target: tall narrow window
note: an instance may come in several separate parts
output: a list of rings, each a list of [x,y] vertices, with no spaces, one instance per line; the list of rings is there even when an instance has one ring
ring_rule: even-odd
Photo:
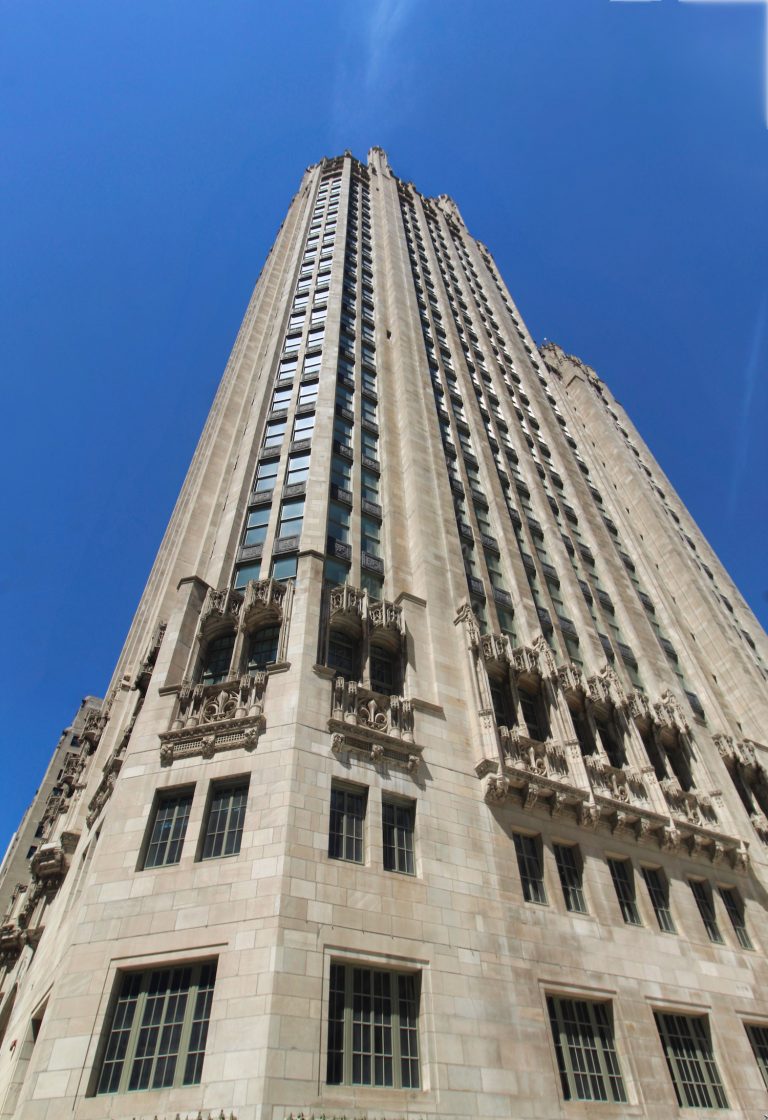
[[[513,836],[523,891],[523,895],[526,901],[542,904],[547,904],[547,897],[544,883],[541,853],[540,837],[534,837],[514,832]]]
[[[331,791],[331,803],[328,854],[330,858],[358,863],[362,863],[364,858],[363,834],[366,804],[366,791],[360,788],[356,789],[334,786]]]
[[[189,819],[193,796],[191,789],[180,792],[164,792],[159,795],[155,808],[147,849],[143,865],[145,869],[175,864],[179,862]]]
[[[634,872],[630,861],[623,859],[609,859],[608,863],[617,897],[624,921],[628,924],[638,926],[642,924],[636,902]]]
[[[669,885],[663,872],[659,868],[643,867],[642,872],[658,924],[661,931],[674,934],[676,930],[669,904]]]
[[[757,1025],[746,1025],[746,1031],[762,1076],[767,1089],[768,1087],[768,1027]]]
[[[384,800],[382,804],[383,848],[384,869],[412,875],[415,873],[414,860],[414,805]]]
[[[255,490],[259,491],[263,490],[268,491],[274,489],[279,463],[279,459],[271,459],[259,463],[255,483]]]
[[[262,670],[277,660],[280,632],[280,625],[275,624],[261,626],[251,634],[248,644],[248,654],[247,665],[249,673]]]
[[[745,923],[744,908],[743,902],[738,892],[735,888],[720,887],[719,892],[739,943],[742,948],[749,950],[754,948]]]
[[[363,551],[374,557],[380,558],[381,554],[381,522],[373,517],[364,515],[361,519],[362,542],[362,547]]]
[[[310,453],[303,453],[295,454],[289,457],[286,484],[289,486],[307,482],[309,473]]]
[[[694,1108],[728,1108],[728,1102],[715,1061],[706,1018],[702,1016],[690,1016],[656,1012],[655,1017],[662,1045],[679,1106]]]
[[[204,651],[200,682],[205,685],[216,684],[228,679],[234,645],[234,634],[229,632],[210,639],[206,644]]]
[[[265,538],[271,510],[271,506],[264,506],[250,511],[248,515],[244,540],[243,542],[245,546],[251,546],[265,542]]]
[[[549,728],[542,698],[539,694],[529,693],[520,687],[519,694],[521,708],[530,738],[543,742],[549,737]]]
[[[201,856],[203,860],[238,854],[240,850],[248,792],[248,780],[230,784],[214,785],[204,828],[203,846]]]
[[[626,1104],[627,1098],[615,1045],[611,1009],[608,1003],[547,996],[547,1004],[564,1099],[570,1100],[600,1101]]]
[[[278,540],[293,536],[300,536],[303,522],[304,504],[304,498],[300,498],[282,502],[278,532]]]
[[[117,1000],[106,1040],[103,1062],[96,1092],[100,1094],[175,1087],[200,1084],[216,973],[216,961],[198,965],[123,974]]]
[[[331,537],[338,541],[344,543],[348,542],[349,536],[351,513],[348,507],[338,502],[333,501],[329,504],[328,527],[328,532]]]
[[[574,845],[554,844],[554,852],[565,903],[568,910],[577,913],[587,913],[587,908],[583,890],[582,879],[583,872],[581,856],[578,848]]]
[[[690,886],[708,936],[710,940],[715,943],[723,944],[724,940],[717,921],[711,887],[702,880],[689,880]]]
[[[332,1085],[357,1085],[409,1089],[419,1089],[420,1082],[418,1036],[419,978],[417,974],[389,972],[334,963],[331,967],[329,1000],[328,1045],[326,1081]]]
[[[329,636],[327,665],[339,674],[349,680],[357,680],[359,671],[359,643],[341,631],[332,630]]]

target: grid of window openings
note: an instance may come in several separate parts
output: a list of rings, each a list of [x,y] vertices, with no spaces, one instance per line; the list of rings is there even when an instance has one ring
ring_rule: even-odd
[[[693,1108],[728,1108],[728,1102],[714,1057],[708,1023],[705,1017],[658,1012],[654,1015],[679,1106]]]
[[[215,859],[238,854],[241,847],[250,781],[245,777],[210,784],[197,859],[205,860]],[[195,790],[186,786],[162,791],[157,796],[149,824],[142,866],[145,870],[178,864],[181,859],[189,822]]]
[[[236,588],[243,588],[250,580],[272,576],[278,579],[294,579],[303,525],[306,485],[309,476],[330,285],[341,190],[341,172],[333,172],[323,177],[315,201],[274,384],[234,580]],[[264,554],[271,526],[272,532],[270,557]],[[280,480],[283,488],[275,500]]]
[[[359,561],[360,585],[375,598],[381,598],[384,584],[383,521],[380,480],[379,411],[378,371],[377,367],[371,209],[367,170],[360,167],[350,180],[342,294],[340,339],[338,356],[327,537],[326,583],[343,584],[349,577],[353,561]],[[359,552],[353,557],[353,527],[359,521]]]
[[[615,1046],[611,1008],[609,1003],[547,996],[547,1005],[563,1095],[566,1100],[602,1101],[626,1104],[627,1098]]]

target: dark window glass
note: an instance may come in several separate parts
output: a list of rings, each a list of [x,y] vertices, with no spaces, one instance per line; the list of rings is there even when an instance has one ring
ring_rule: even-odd
[[[634,876],[632,866],[629,860],[609,859],[608,863],[624,921],[628,924],[635,925],[642,925],[636,902]]]
[[[659,926],[663,932],[676,933],[676,929],[669,906],[669,888],[666,878],[660,869],[644,867],[642,872]]]
[[[656,1022],[679,1106],[694,1108],[728,1108],[728,1103],[715,1061],[706,1018],[673,1014],[655,1013]]]
[[[203,847],[201,859],[206,859],[237,854],[240,850],[248,791],[248,782],[232,785],[214,786],[205,827]]]
[[[616,1050],[610,1004],[598,1002],[560,998],[547,996],[547,1004],[563,1094],[565,1100],[578,1100],[626,1103],[627,1099]]]
[[[582,866],[580,854],[575,846],[554,844],[554,850],[557,867],[566,907],[570,911],[580,913],[587,913],[587,908],[582,883]]]
[[[333,787],[331,791],[331,804],[328,853],[330,858],[363,863],[363,833],[366,805],[366,790],[353,790],[342,787]]]
[[[265,669],[267,665],[276,661],[277,657],[280,633],[280,625],[263,626],[252,634],[249,644],[248,657],[248,672]]]
[[[234,644],[234,634],[226,633],[209,640],[205,648],[201,677],[201,682],[205,685],[215,684],[227,680],[229,674]]]
[[[384,869],[412,875],[415,873],[413,840],[414,828],[414,806],[394,802],[384,801],[382,805],[383,847]]]
[[[146,869],[161,866],[175,864],[180,861],[183,843],[187,828],[192,802],[192,791],[175,794],[163,794],[157,803],[144,864]]]
[[[708,884],[700,880],[689,880],[690,886],[708,936],[711,942],[722,944],[724,940],[717,921],[711,889]]]
[[[327,1070],[326,1083],[413,1089],[420,1088],[418,1037],[419,981],[418,975],[389,972],[332,964],[330,981]]]
[[[525,901],[543,904],[547,902],[540,848],[540,839],[518,833],[513,833],[514,841]]]

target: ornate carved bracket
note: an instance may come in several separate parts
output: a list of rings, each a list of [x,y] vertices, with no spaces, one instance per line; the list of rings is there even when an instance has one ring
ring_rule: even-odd
[[[336,754],[343,750],[353,750],[368,756],[375,762],[389,761],[414,773],[420,763],[421,747],[414,744],[413,725],[413,708],[410,700],[396,695],[388,696],[358,687],[358,683],[339,676],[333,680],[332,703],[332,714],[327,726],[332,733],[332,749]]]
[[[160,753],[162,762],[167,765],[179,758],[199,755],[208,758],[221,751],[243,747],[254,750],[264,724],[262,699],[266,683],[266,674],[258,671],[227,682],[214,685],[182,686],[179,693],[176,712],[170,731],[160,734],[161,746]]]

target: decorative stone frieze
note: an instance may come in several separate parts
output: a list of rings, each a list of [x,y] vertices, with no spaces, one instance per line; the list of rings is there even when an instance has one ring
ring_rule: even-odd
[[[231,681],[209,685],[184,683],[179,690],[171,730],[160,735],[161,744],[160,753],[162,762],[169,765],[176,759],[200,754],[208,759],[218,752],[243,747],[254,750],[264,725],[263,698],[267,677],[263,671],[244,675]]]
[[[69,862],[67,855],[60,843],[42,845],[34,854],[30,862],[30,869],[34,880],[40,884],[45,895],[49,899],[56,893],[68,870]]]
[[[332,751],[337,754],[345,750],[354,750],[370,757],[373,762],[391,762],[412,772],[419,767],[421,748],[414,743],[414,721],[412,704],[409,699],[395,695],[388,696],[362,687],[356,682],[337,675],[332,684],[332,713],[327,725],[332,734]]]
[[[91,828],[95,822],[104,806],[111,796],[119,772],[123,764],[121,745],[112,752],[103,769],[103,775],[95,792],[88,805],[88,812],[86,818],[87,827]]]
[[[630,768],[619,768],[612,766],[608,760],[600,756],[592,756],[585,759],[586,769],[594,792],[622,804],[648,808],[650,803],[648,791],[641,774]]]

